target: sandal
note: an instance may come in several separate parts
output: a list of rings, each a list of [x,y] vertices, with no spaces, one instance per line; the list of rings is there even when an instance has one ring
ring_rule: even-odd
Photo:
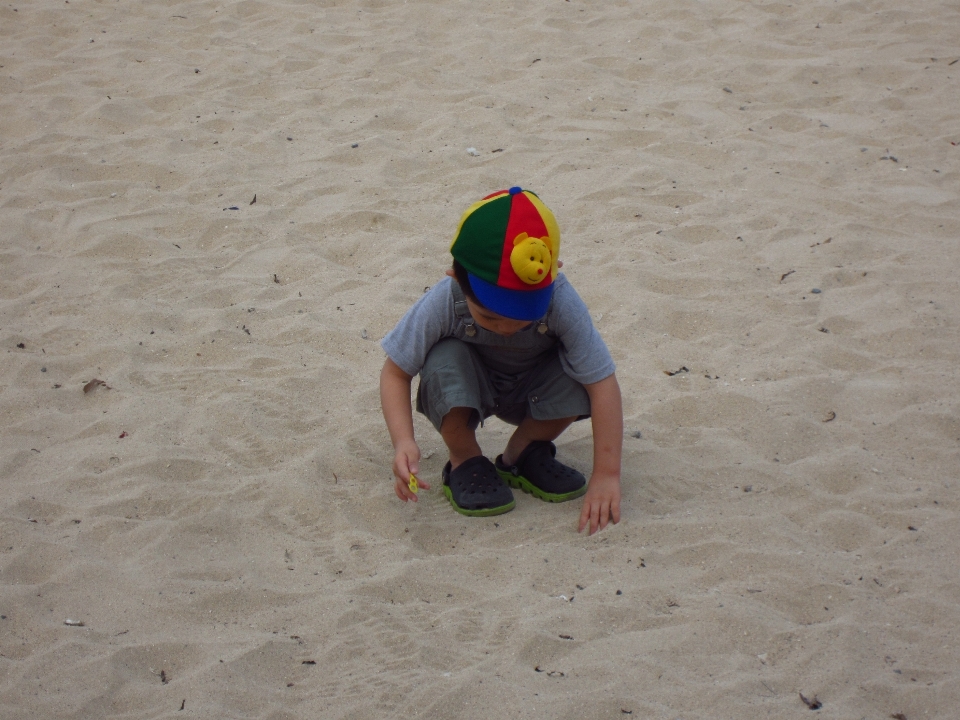
[[[504,483],[493,464],[485,456],[477,456],[464,462],[455,469],[451,470],[451,463],[447,462],[442,474],[444,493],[456,511],[467,516],[482,517],[505,513],[513,509],[516,503],[511,490]]]
[[[506,466],[502,460],[502,455],[496,458],[495,466],[499,475],[507,484],[548,502],[563,502],[583,495],[587,489],[586,479],[580,472],[555,460],[556,446],[550,441],[534,441],[527,446],[512,466]]]

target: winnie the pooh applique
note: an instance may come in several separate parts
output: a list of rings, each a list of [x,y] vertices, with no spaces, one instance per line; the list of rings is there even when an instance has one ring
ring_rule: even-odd
[[[537,284],[543,281],[548,275],[552,266],[552,254],[548,242],[549,238],[539,238],[531,237],[525,232],[518,235],[513,241],[514,247],[510,255],[511,266],[520,280],[529,285]]]

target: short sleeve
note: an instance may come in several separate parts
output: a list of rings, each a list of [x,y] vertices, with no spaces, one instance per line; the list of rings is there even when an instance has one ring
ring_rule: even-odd
[[[453,294],[451,288],[452,278],[445,277],[422,296],[417,301],[404,315],[393,329],[381,340],[381,346],[388,356],[399,368],[412,377],[418,374],[423,366],[428,352],[441,338],[453,335],[456,323]]]
[[[608,348],[593,323],[586,305],[571,284],[561,275],[558,282],[548,323],[558,335],[561,345],[559,355],[563,369],[568,375],[582,384],[591,384],[607,378],[615,372],[616,367]]]

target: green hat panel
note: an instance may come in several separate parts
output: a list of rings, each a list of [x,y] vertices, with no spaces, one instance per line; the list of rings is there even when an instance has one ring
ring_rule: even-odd
[[[451,249],[452,256],[471,273],[491,283],[496,283],[500,272],[503,243],[510,217],[512,196],[505,192],[477,204],[469,209],[465,215]]]

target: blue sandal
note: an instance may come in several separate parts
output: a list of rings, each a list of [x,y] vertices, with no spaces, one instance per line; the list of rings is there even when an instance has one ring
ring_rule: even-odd
[[[455,469],[451,469],[451,463],[447,462],[442,474],[444,493],[456,511],[467,516],[482,517],[502,514],[514,509],[516,503],[512,492],[500,477],[494,464],[484,456],[477,456],[464,462]]]
[[[525,448],[512,466],[505,465],[502,460],[502,455],[496,458],[495,466],[499,475],[507,484],[548,502],[562,502],[574,499],[585,494],[587,487],[586,479],[580,472],[555,460],[556,446],[550,441],[533,441]]]

